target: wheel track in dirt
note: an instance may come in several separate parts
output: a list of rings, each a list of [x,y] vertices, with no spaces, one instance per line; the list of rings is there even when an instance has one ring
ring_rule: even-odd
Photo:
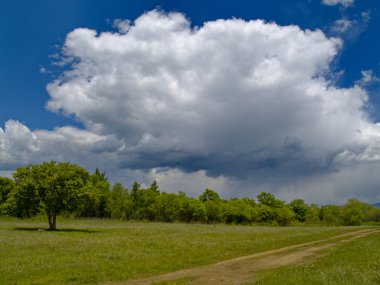
[[[256,271],[301,263],[307,261],[319,258],[326,254],[327,250],[337,246],[366,236],[373,233],[380,233],[380,228],[371,228],[337,235],[329,238],[275,249],[222,261],[212,264],[187,269],[183,269],[155,276],[140,279],[128,280],[121,282],[104,283],[110,285],[142,285],[155,284],[166,281],[172,281],[187,278],[190,280],[185,284],[200,285],[229,284],[245,284],[254,282],[254,274]]]

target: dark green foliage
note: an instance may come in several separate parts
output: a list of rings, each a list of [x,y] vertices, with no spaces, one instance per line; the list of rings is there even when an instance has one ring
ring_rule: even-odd
[[[308,206],[308,210],[306,211],[305,218],[305,223],[308,224],[316,224],[320,223],[320,219],[319,217],[320,213],[320,209],[318,205],[314,204],[312,204]]]
[[[274,218],[277,223],[281,226],[287,226],[293,221],[295,217],[295,213],[288,207],[286,206],[282,206],[284,207],[280,207],[274,208]]]
[[[325,205],[327,206],[322,206],[320,212],[320,220],[324,222],[324,224],[329,225],[342,225],[342,209],[340,206],[334,205]]]
[[[274,213],[273,208],[270,207],[264,204],[258,204],[257,209],[257,221],[260,223],[269,223],[273,221],[274,219]]]
[[[228,200],[223,200],[216,191],[207,188],[198,198],[188,197],[183,191],[177,194],[161,192],[157,181],[153,181],[149,187],[145,188],[139,182],[134,182],[130,191],[121,184],[117,183],[111,186],[105,173],[98,169],[92,174],[77,165],[69,163],[57,163],[53,161],[18,168],[14,174],[14,180],[0,177],[0,214],[21,217],[30,217],[40,213],[47,214],[50,228],[55,229],[55,221],[58,214],[72,214],[77,217],[115,218],[125,220],[197,223],[259,224],[286,226],[294,224],[354,225],[365,223],[380,222],[380,210],[368,204],[355,199],[349,199],[344,206],[328,205],[320,207],[314,204],[308,205],[303,199],[295,199],[288,204],[278,199],[271,193],[263,192],[257,196],[257,202],[249,198],[235,198]]]
[[[254,222],[256,218],[257,214],[256,210],[254,207],[248,200],[244,199],[240,199],[234,198],[229,201],[229,203],[225,203],[223,211],[223,215],[224,221],[227,223],[242,224],[248,224]]]
[[[218,193],[212,190],[207,188],[199,198],[202,202],[209,201],[220,201],[220,197],[219,197]]]
[[[0,177],[0,205],[4,203],[7,199],[10,192],[13,190],[14,186],[14,181],[8,178],[4,177]]]
[[[57,163],[53,161],[51,162],[45,162],[41,164],[31,165],[24,167],[19,167],[13,175],[15,180],[15,186],[14,190],[11,194],[10,200],[12,205],[14,214],[21,217],[28,217],[36,214],[42,210],[47,214],[50,230],[56,230],[56,216],[64,211],[71,212],[75,210],[80,204],[80,197],[89,175],[87,171],[77,165],[69,163]]]
[[[110,197],[108,204],[108,211],[110,214],[112,218],[115,218],[119,219],[128,220],[132,218],[132,212],[133,202],[130,194],[129,193],[128,189],[123,187],[120,183],[117,183],[112,187]]]
[[[364,222],[369,222],[373,221],[376,222],[380,221],[380,210],[367,203],[365,203],[356,199],[349,199],[343,207],[341,212],[342,216],[343,224],[351,226],[356,225],[360,225]]]
[[[296,219],[300,222],[305,222],[307,214],[309,210],[309,206],[306,204],[304,200],[300,199],[294,199],[289,205],[295,214],[295,219]]]
[[[284,206],[285,203],[283,201],[276,199],[274,195],[270,193],[265,192],[261,192],[257,197],[258,202],[261,204],[271,207],[280,207]]]
[[[204,202],[205,207],[206,211],[207,221],[209,223],[217,223],[221,222],[223,218],[222,207],[222,203],[221,201],[217,201],[209,200]]]
[[[8,195],[8,199],[3,206],[3,212],[9,215],[20,217],[30,217],[35,215],[40,212],[40,200],[37,186],[34,181],[30,174],[32,167],[30,164],[29,166],[22,168],[18,168],[14,175],[15,182],[14,186],[12,190]]]
[[[8,178],[4,177],[0,177],[0,214],[8,214],[9,201],[7,204],[7,200],[9,199],[10,195],[10,193],[14,190],[15,184],[14,186],[14,181]]]
[[[80,197],[81,201],[80,206],[76,212],[76,215],[82,217],[109,217],[110,213],[108,210],[108,205],[110,197],[110,185],[106,176],[104,172],[102,172],[98,169],[96,169],[94,174],[89,175],[87,182],[84,186],[81,193]]]

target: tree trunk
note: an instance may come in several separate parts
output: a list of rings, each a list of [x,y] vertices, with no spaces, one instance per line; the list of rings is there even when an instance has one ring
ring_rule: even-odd
[[[56,229],[56,213],[54,212],[48,212],[48,218],[49,226],[49,230],[55,231]]]

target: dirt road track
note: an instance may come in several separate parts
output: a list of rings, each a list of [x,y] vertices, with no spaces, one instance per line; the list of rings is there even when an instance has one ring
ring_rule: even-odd
[[[260,270],[301,263],[307,260],[312,260],[323,256],[327,250],[339,245],[345,243],[361,238],[376,232],[380,232],[380,229],[367,229],[338,235],[325,239],[276,249],[223,261],[213,264],[189,269],[185,269],[147,278],[115,283],[112,285],[144,285],[185,278],[191,278],[188,284],[196,285],[200,284],[204,285],[227,284],[246,284],[254,281],[254,272]]]

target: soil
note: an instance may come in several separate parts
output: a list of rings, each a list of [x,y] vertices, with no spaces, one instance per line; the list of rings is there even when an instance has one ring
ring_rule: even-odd
[[[187,278],[186,284],[196,285],[200,284],[204,285],[227,284],[248,284],[253,282],[255,277],[255,272],[259,270],[275,268],[288,265],[292,265],[312,261],[322,257],[332,248],[363,237],[376,232],[380,232],[380,229],[367,229],[338,235],[325,239],[276,249],[223,261],[213,264],[188,269],[184,269],[151,277],[115,283],[107,283],[114,285],[134,285],[159,284],[162,282],[178,280]]]

